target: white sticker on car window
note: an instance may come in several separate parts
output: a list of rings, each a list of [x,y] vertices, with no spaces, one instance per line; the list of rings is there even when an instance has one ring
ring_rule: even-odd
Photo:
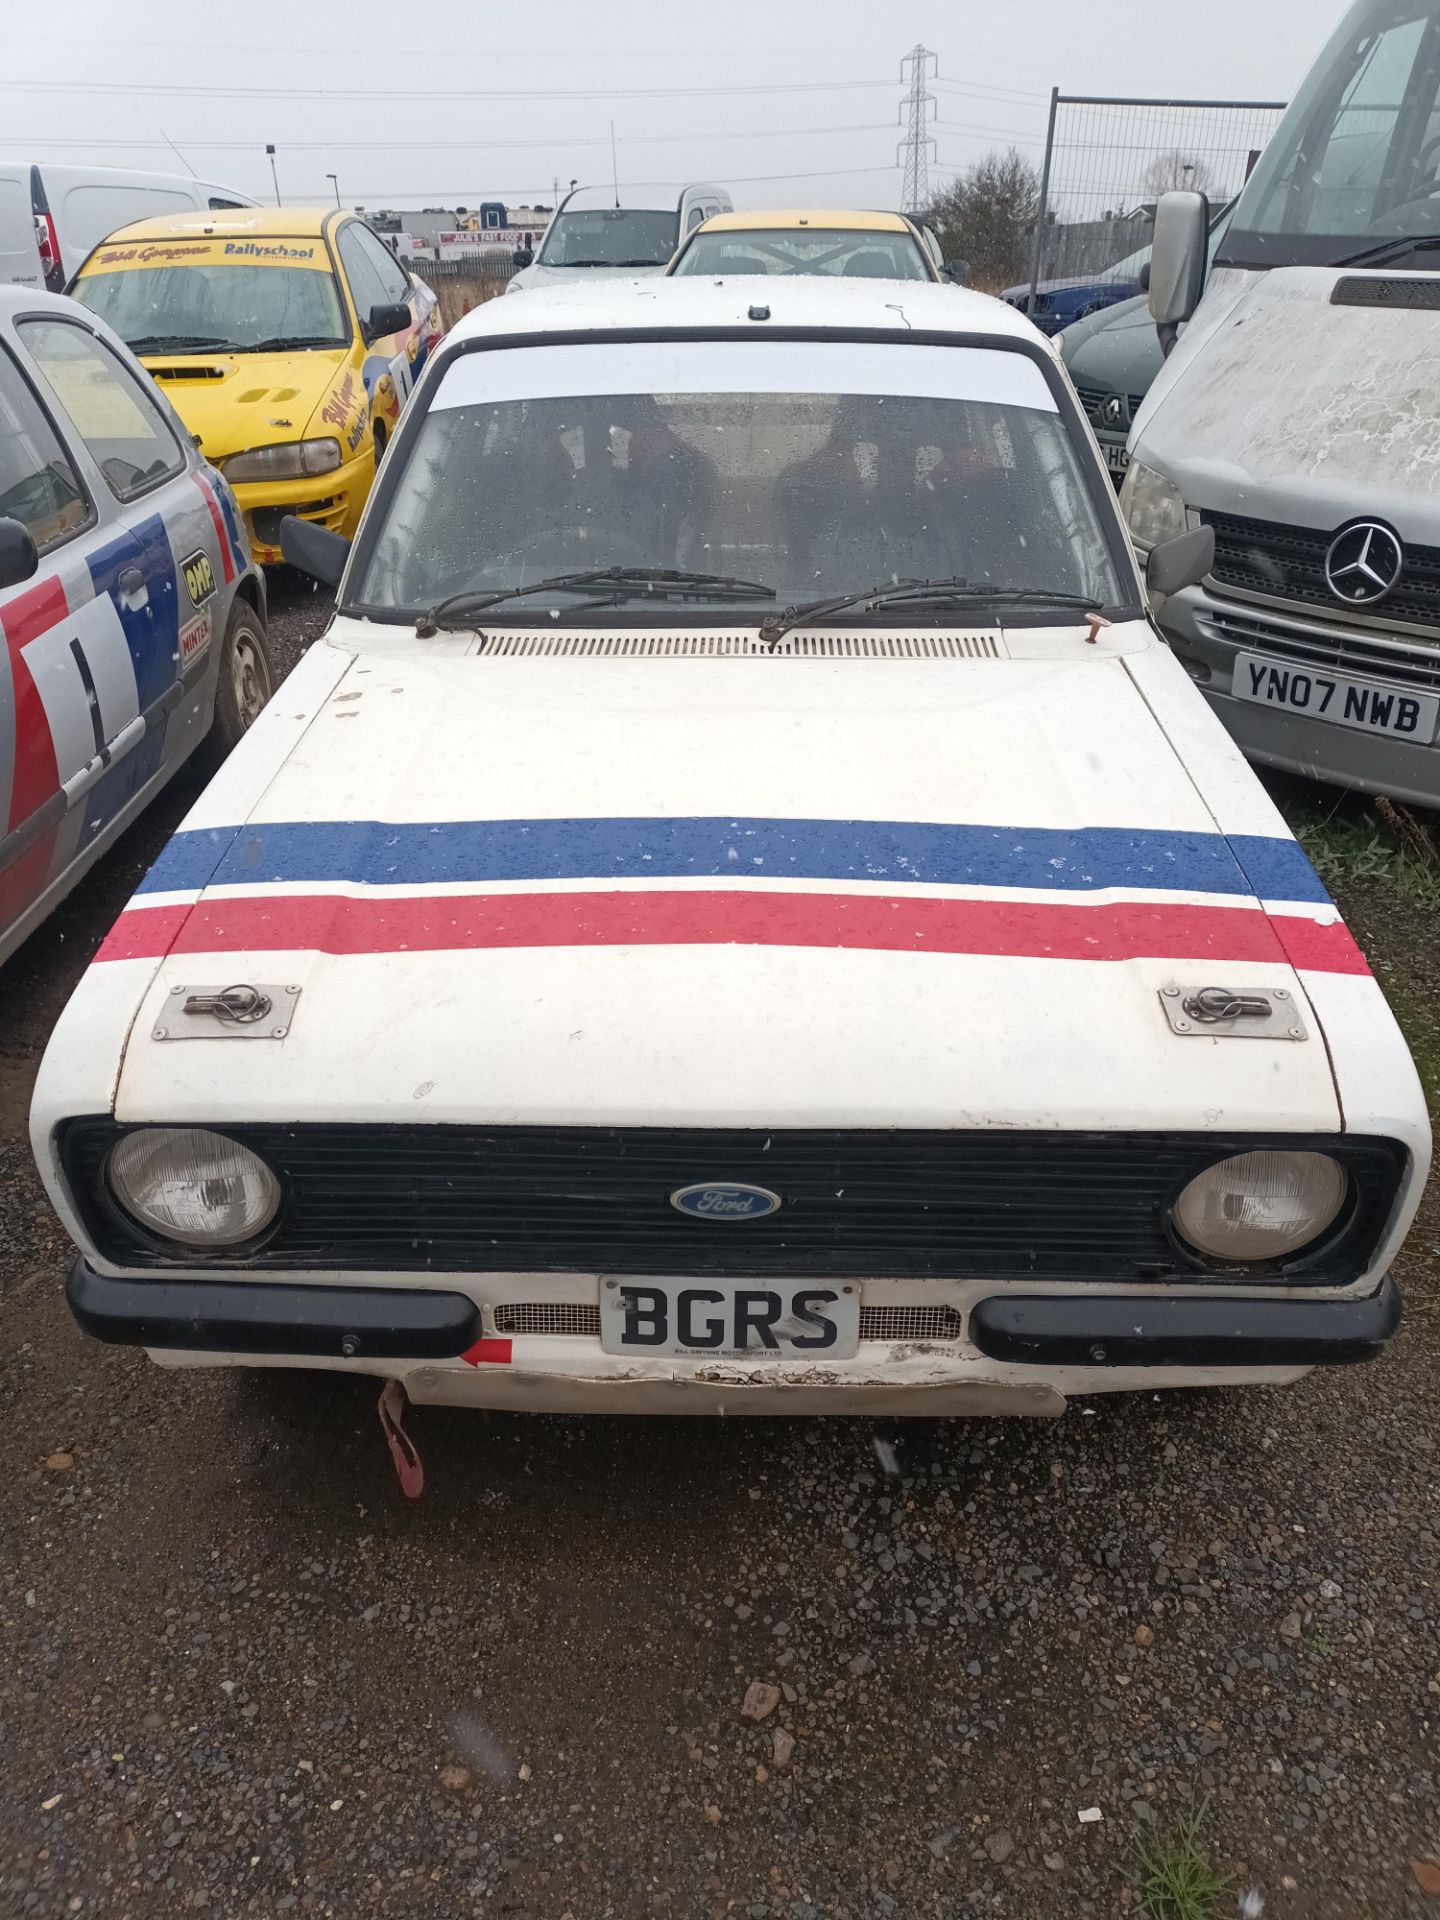
[[[432,411],[513,401],[636,393],[663,394],[835,394],[955,399],[1054,413],[1059,410],[1039,366],[1022,353],[986,347],[905,345],[902,336],[893,343],[786,341],[682,341],[510,347],[464,353],[451,363],[431,404]]]

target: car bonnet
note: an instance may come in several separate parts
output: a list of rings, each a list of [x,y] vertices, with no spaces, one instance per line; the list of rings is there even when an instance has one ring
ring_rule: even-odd
[[[246,795],[236,763],[162,855],[91,969],[136,968],[139,1008],[116,1094],[121,1119],[441,1119],[515,1123],[1335,1127],[1341,1116],[1306,981],[1366,968],[1313,872],[1285,831],[1222,834],[1132,670],[1154,648],[1139,626],[1113,629],[1091,651],[1076,633],[975,634],[973,656],[934,660],[484,657],[470,635],[368,648],[334,680],[336,649],[317,646],[273,706],[316,710],[265,786]],[[1301,1010],[1307,1041],[1246,1044],[1175,1035],[1160,996],[1172,985],[1281,988]],[[186,1039],[159,1033],[167,995],[239,982],[300,990],[283,1040]]]

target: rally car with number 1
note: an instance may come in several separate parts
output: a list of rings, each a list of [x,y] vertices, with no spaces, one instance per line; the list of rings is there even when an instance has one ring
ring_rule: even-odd
[[[103,321],[68,299],[22,287],[0,287],[0,964],[13,952],[193,753],[216,766],[257,717],[272,688],[262,576],[249,559],[232,491],[204,459],[145,371]]]

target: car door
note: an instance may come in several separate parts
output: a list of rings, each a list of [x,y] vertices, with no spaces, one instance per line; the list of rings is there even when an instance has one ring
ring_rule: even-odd
[[[416,289],[410,277],[365,223],[351,220],[341,230],[337,246],[363,333],[372,307],[380,305],[406,305],[411,317],[407,327],[369,341],[362,373],[371,404],[372,418],[382,418],[386,435],[396,425],[422,363],[426,337]]]
[[[79,319],[45,313],[17,319],[16,335],[53,407],[85,449],[105,523],[84,551],[86,578],[71,598],[66,645],[88,695],[89,749],[100,761],[85,795],[84,834],[97,836],[156,774],[179,766],[209,722],[221,635],[215,631],[223,584],[235,571],[212,490],[189,462],[177,425],[147,377]],[[171,725],[182,707],[190,724]]]
[[[29,530],[39,553],[39,566],[30,578],[0,589],[0,959],[8,950],[7,937],[75,855],[79,824],[73,802],[97,753],[98,693],[84,648],[84,635],[70,613],[94,597],[87,560],[97,541],[109,538],[115,529],[102,517],[79,460],[11,342],[0,335],[0,516],[18,520]]]

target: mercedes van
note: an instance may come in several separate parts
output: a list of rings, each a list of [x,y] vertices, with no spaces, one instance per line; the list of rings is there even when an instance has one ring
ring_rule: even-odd
[[[1214,529],[1217,555],[1208,578],[1155,608],[1170,644],[1252,760],[1421,804],[1440,806],[1440,109],[1440,0],[1356,0],[1318,59],[1245,187],[1208,275],[1204,196],[1167,194],[1158,208],[1150,289],[1151,312],[1172,352],[1136,420],[1122,502],[1139,553],[1193,525]]]

